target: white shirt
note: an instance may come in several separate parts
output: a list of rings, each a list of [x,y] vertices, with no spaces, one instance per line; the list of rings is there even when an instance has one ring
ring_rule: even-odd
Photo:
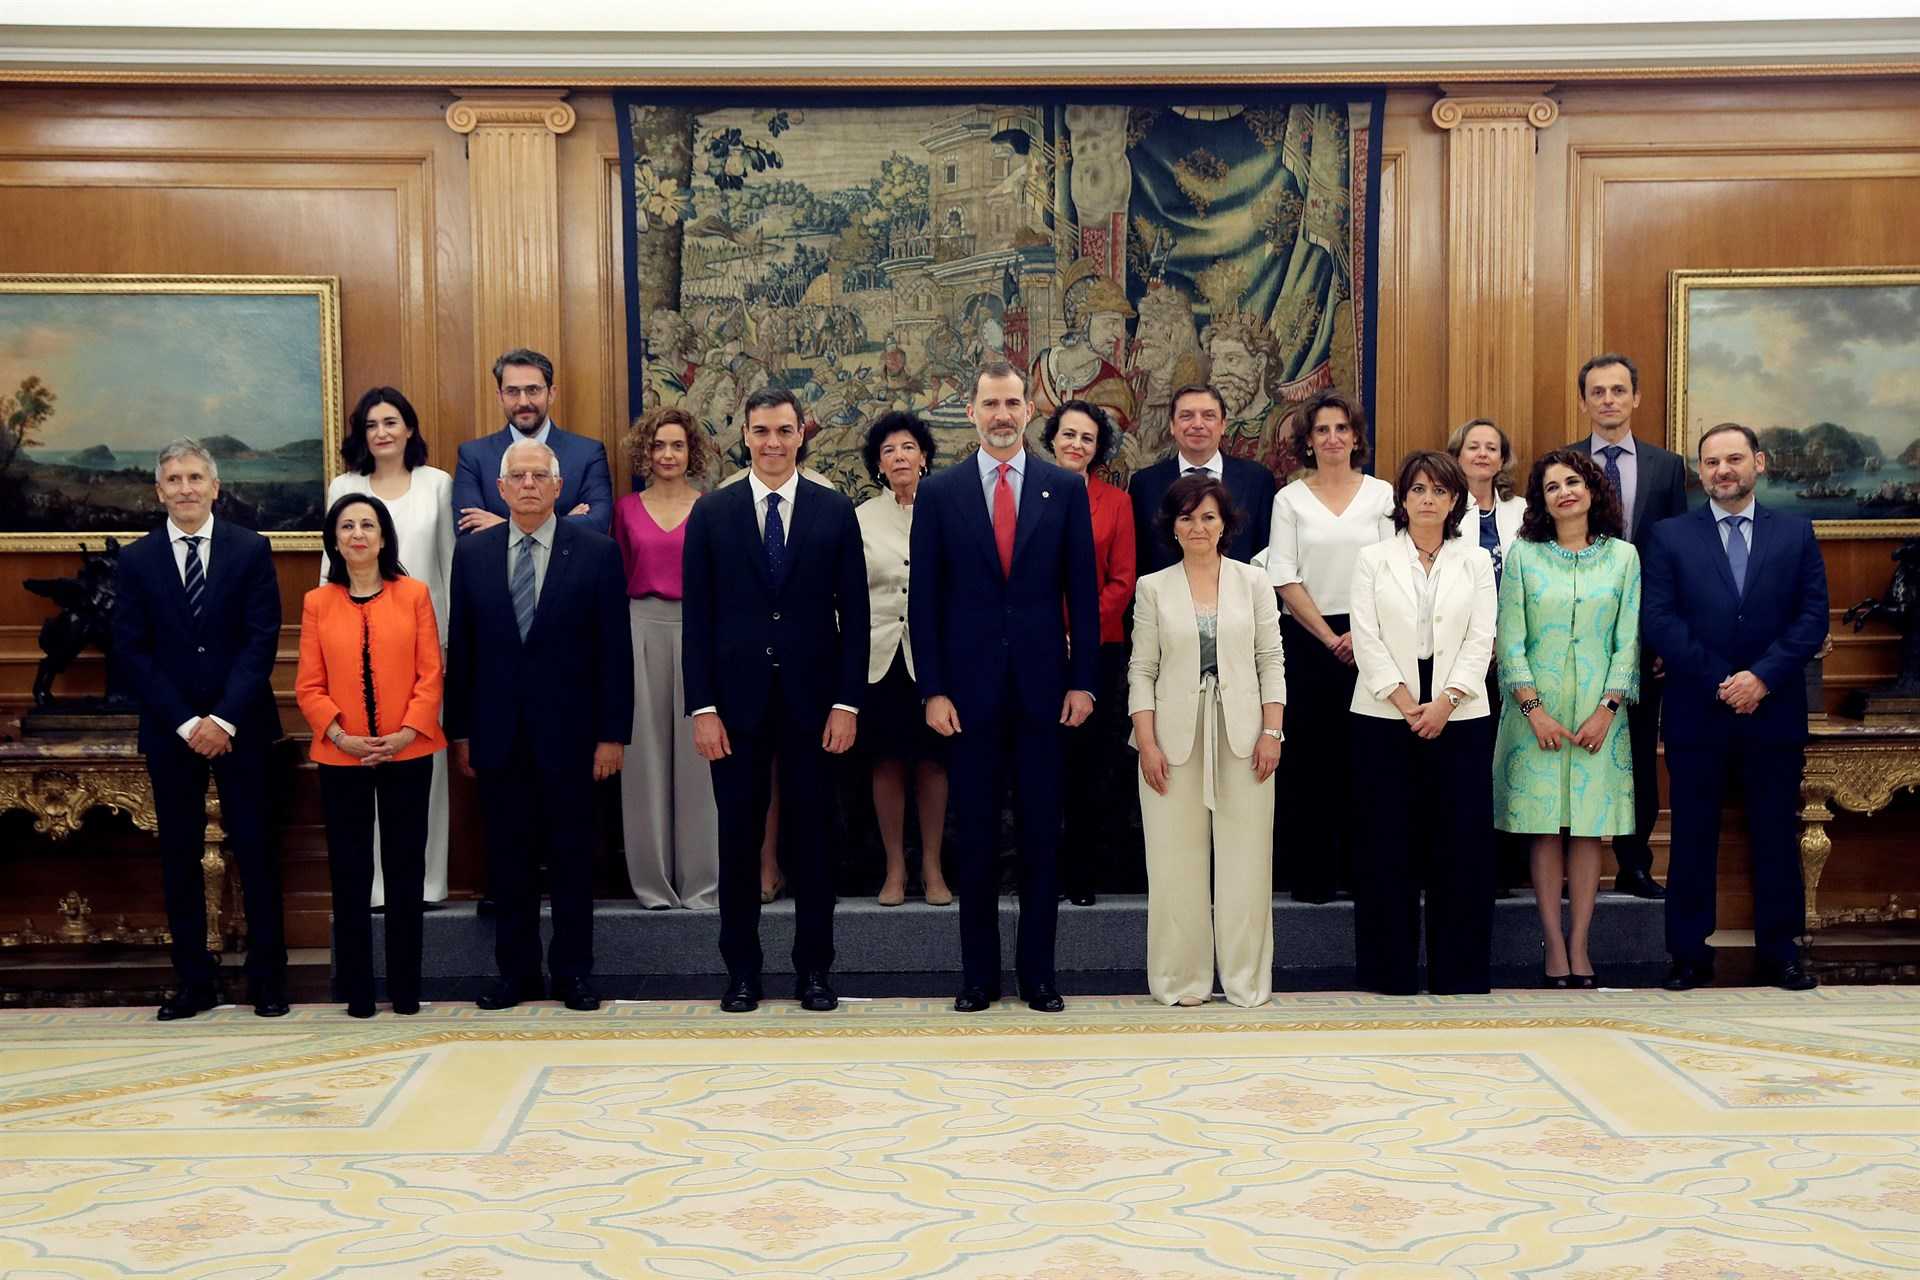
[[[767,499],[770,494],[777,494],[781,499],[783,538],[785,530],[789,527],[800,480],[800,472],[796,469],[778,489],[771,489],[762,482],[756,471],[748,470],[748,482],[752,493],[756,523],[764,544],[767,510]]]
[[[204,579],[210,583],[209,573],[214,517],[210,514],[196,533],[189,535],[169,518],[165,525],[177,571],[184,587],[188,546],[186,540],[190,536],[201,538],[197,548]],[[190,740],[200,721],[200,716],[194,716],[176,727],[176,733],[185,741]],[[235,726],[222,718],[211,716],[215,723],[232,738],[237,732]]]
[[[531,434],[522,433],[509,421],[507,425],[514,432],[515,436],[510,445],[525,442],[535,442],[546,445],[553,426],[549,416],[537,431]]]
[[[1416,655],[1419,660],[1431,659],[1435,653],[1434,632],[1434,616],[1436,605],[1436,573],[1430,573],[1422,560],[1418,547],[1409,536],[1407,540],[1407,554],[1413,570],[1413,579],[1417,595]]]
[[[1391,518],[1394,502],[1393,486],[1378,477],[1367,476],[1343,512],[1335,517],[1302,479],[1280,488],[1273,503],[1267,565],[1274,586],[1303,585],[1322,615],[1343,615],[1349,613],[1353,572],[1361,548],[1394,536]]]
[[[982,479],[984,496],[990,521],[994,510],[994,494],[998,482],[1000,461],[993,458],[984,447],[977,450],[975,455]],[[1023,447],[1005,462],[1010,467],[1007,476],[1016,512],[1021,499],[1027,455]]]
[[[1224,462],[1221,454],[1217,449],[1210,458],[1201,463],[1192,463],[1176,452],[1173,457],[1177,470],[1177,476],[1184,476],[1193,472],[1196,468],[1207,472],[1215,479],[1224,482]]]
[[[557,526],[557,517],[551,512],[544,522],[529,534],[509,519],[508,556],[507,566],[509,583],[511,585],[518,555],[522,554],[521,545],[524,538],[530,537],[535,541],[532,548],[534,583],[534,600],[537,607],[553,545]]]

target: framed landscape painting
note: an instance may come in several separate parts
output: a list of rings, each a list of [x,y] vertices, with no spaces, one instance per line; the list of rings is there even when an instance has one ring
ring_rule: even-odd
[[[1729,420],[1755,429],[1768,464],[1757,494],[1767,505],[1812,519],[1820,536],[1834,538],[1904,537],[1920,534],[1920,267],[1766,271],[1678,270],[1670,274],[1669,445],[1692,461],[1704,429]]]
[[[156,454],[173,439],[192,436],[206,445],[219,467],[220,492],[215,514],[267,535],[278,550],[318,549],[327,483],[339,467],[341,388],[338,280],[333,277],[94,276],[0,275],[0,550],[69,550],[137,537],[164,519],[153,489]]]

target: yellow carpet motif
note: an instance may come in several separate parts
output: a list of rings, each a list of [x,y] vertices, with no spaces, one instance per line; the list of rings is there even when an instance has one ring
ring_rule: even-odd
[[[145,1010],[20,1011],[0,1015],[0,1275],[12,1280],[161,1276],[200,1280],[678,1278],[951,1277],[955,1280],[1200,1280],[1244,1276],[1419,1280],[1546,1276],[1594,1280],[1877,1280],[1920,1273],[1920,989],[1855,987],[1796,996],[1774,991],[1519,993],[1452,1000],[1285,995],[1268,1010],[1163,1009],[1140,998],[1074,999],[1060,1018],[1014,1006],[965,1018],[938,1001],[882,1000],[811,1016],[782,1001],[744,1018],[692,1003],[646,1002],[581,1016],[543,1005],[494,1015],[456,1004],[358,1023],[323,1005],[271,1022],[232,1009],[163,1027]]]

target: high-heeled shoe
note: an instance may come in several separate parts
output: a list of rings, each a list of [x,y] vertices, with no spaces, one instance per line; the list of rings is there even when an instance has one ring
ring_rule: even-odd
[[[1546,972],[1543,966],[1542,975],[1542,984],[1543,989],[1564,990],[1571,988],[1573,975],[1569,974],[1555,975]]]
[[[1597,978],[1595,974],[1585,974],[1569,973],[1566,985],[1571,989],[1588,990],[1597,989]]]

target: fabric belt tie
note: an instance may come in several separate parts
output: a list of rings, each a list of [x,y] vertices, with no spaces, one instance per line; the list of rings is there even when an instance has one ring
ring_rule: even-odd
[[[1217,674],[1205,673],[1202,677],[1200,692],[1203,786],[1204,806],[1210,811],[1216,811],[1216,783],[1219,695]]]

